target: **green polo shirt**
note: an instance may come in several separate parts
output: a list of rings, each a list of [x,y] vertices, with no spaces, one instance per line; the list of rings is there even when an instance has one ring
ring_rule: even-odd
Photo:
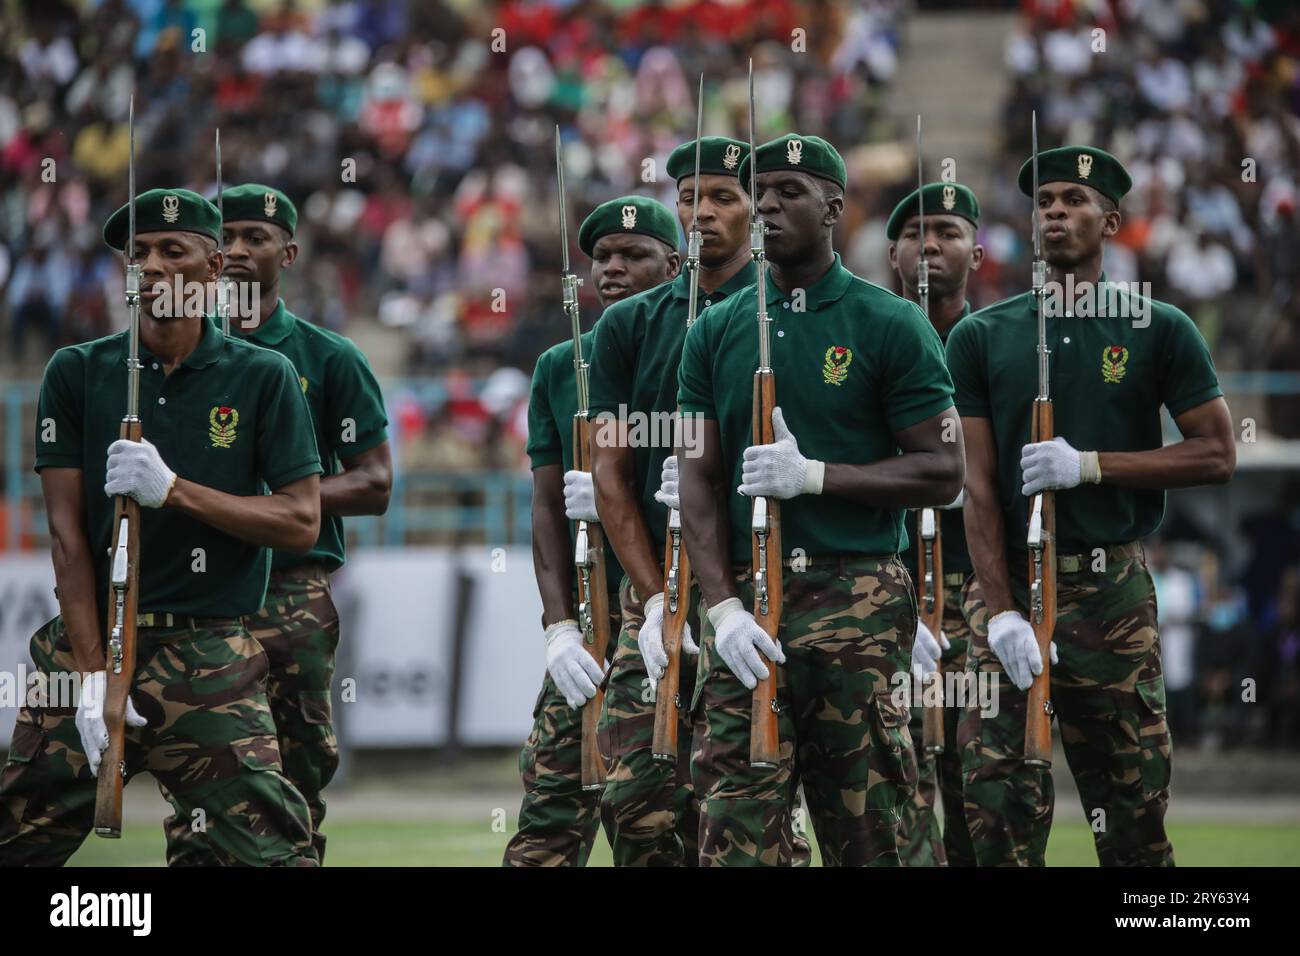
[[[1222,395],[1207,344],[1187,314],[1170,305],[1149,299],[1149,326],[1135,329],[1133,317],[1047,317],[1046,326],[1055,432],[1078,450],[1141,451],[1162,447],[1161,404],[1174,416]],[[955,327],[947,342],[947,358],[956,388],[956,405],[962,417],[989,418],[996,444],[998,480],[1009,553],[1023,553],[1029,501],[1022,493],[1021,452],[1030,439],[1033,401],[1038,391],[1037,322],[1032,293],[1023,293],[978,311]],[[1081,553],[1147,536],[1161,524],[1165,506],[1165,492],[1091,484],[1055,494],[1059,553]]]
[[[944,573],[960,572],[968,574],[974,569],[967,548],[963,512],[959,509],[938,510],[940,526],[942,564]],[[919,511],[910,508],[906,513],[906,529],[911,545],[902,556],[904,562],[915,583],[918,570],[917,543],[919,538],[918,523]],[[972,312],[968,301],[958,319],[940,337],[945,346],[953,329]]]
[[[916,305],[847,271],[837,254],[833,265],[804,296],[804,312],[768,278],[767,305],[772,320],[770,341],[778,404],[805,457],[836,463],[865,464],[901,454],[892,435],[952,407],[952,390],[939,337]],[[741,480],[743,450],[751,444],[752,384],[758,361],[755,284],[704,311],[687,335],[679,375],[681,410],[718,421],[724,460],[732,464],[730,503],[733,562],[751,561],[751,500],[735,491]],[[784,552],[811,555],[838,552],[890,555],[908,547],[902,509],[875,509],[831,495],[801,495],[781,503]]]
[[[285,355],[292,363],[309,408],[325,477],[342,472],[342,463],[387,441],[387,419],[381,391],[364,354],[351,340],[292,315],[280,300],[270,317],[246,337],[251,341]],[[272,560],[272,570],[282,570],[310,562],[322,563],[331,572],[344,565],[344,523],[340,516],[322,512],[320,538],[307,556],[276,550]]]
[[[573,356],[573,344],[571,338],[547,349],[538,359],[532,380],[528,410],[528,437],[526,449],[533,469],[560,463],[565,473],[573,468],[573,420],[577,413],[577,396]],[[624,573],[611,547],[606,547],[605,554],[608,587],[611,593],[616,593]],[[590,363],[596,332],[592,330],[583,334],[581,340],[584,359]],[[570,522],[571,545],[576,539],[576,522]]]
[[[139,412],[144,436],[156,446],[163,460],[178,476],[232,495],[254,496],[321,472],[307,406],[292,365],[282,356],[223,334],[211,319],[206,319],[198,347],[167,376],[161,363],[141,345]],[[102,615],[106,608],[114,499],[104,495],[107,449],[118,437],[126,408],[128,338],[125,332],[57,350],[47,367],[38,400],[35,434],[35,468],[81,468],[86,500],[86,526],[96,578],[96,597]],[[141,508],[140,611],[224,617],[253,613],[263,605],[270,567],[270,549],[243,542],[173,508]]]
[[[677,373],[686,334],[686,319],[689,309],[690,275],[685,271],[672,280],[609,306],[597,324],[590,382],[591,415],[642,413],[628,424],[630,429],[640,428],[643,437],[634,448],[636,492],[657,553],[664,549],[668,509],[653,497],[660,487],[664,460],[672,453],[671,417],[677,408]],[[712,293],[699,292],[697,307],[701,311],[753,283],[756,271],[752,262]]]

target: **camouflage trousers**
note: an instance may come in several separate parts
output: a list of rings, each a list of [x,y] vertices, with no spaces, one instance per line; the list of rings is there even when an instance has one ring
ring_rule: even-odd
[[[693,729],[689,707],[679,707],[678,754],[676,765],[654,760],[651,752],[657,700],[639,650],[638,637],[644,618],[643,600],[625,575],[618,594],[623,620],[607,681],[607,688],[599,724],[599,739],[608,774],[600,805],[601,818],[612,848],[615,866],[696,866],[698,859],[699,806],[691,780],[690,760]],[[696,678],[693,659],[683,654],[680,663],[680,699],[685,702],[692,699]],[[698,645],[701,615],[697,588],[692,588],[689,618]]]
[[[586,866],[598,830],[600,791],[584,791],[581,786],[581,749],[582,711],[571,708],[547,673],[533,711],[533,726],[520,756],[519,766],[525,792],[519,815],[519,827],[507,845],[503,859],[504,866]],[[620,615],[611,594],[610,633],[618,634]]]
[[[961,711],[953,701],[946,700],[943,708],[944,750],[939,755],[927,754],[922,746],[922,707],[912,707],[910,727],[918,769],[916,790],[903,809],[899,832],[899,852],[902,865],[910,867],[939,866],[975,866],[976,862],[965,817],[962,792],[961,756],[957,744],[957,727]],[[963,584],[951,583],[944,587],[943,632],[951,645],[941,658],[939,674],[964,674],[970,633],[962,608]],[[942,832],[935,809],[940,799],[943,807]]]
[[[177,816],[192,826],[205,828],[208,846],[217,864],[316,866],[307,802],[283,773],[280,750],[267,696],[268,658],[237,619],[204,627],[140,627],[137,638],[137,667],[131,700],[149,726],[127,729],[126,777],[145,769],[154,776]],[[63,865],[93,829],[96,789],[75,724],[75,706],[23,707],[19,714],[7,763],[0,775],[0,865]],[[31,657],[46,688],[77,669],[61,616],[38,629],[30,644]]]
[[[801,559],[800,571],[786,571],[783,613],[778,633],[787,661],[778,671],[780,758],[775,769],[750,766],[751,693],[716,654],[711,633],[704,636],[694,704],[697,722],[692,772],[701,807],[700,865],[792,865],[798,854],[790,819],[800,783],[825,866],[898,865],[898,817],[917,782],[906,708],[891,697],[893,674],[907,671],[917,621],[911,581],[899,559],[848,555]],[[747,565],[735,569],[738,595],[747,608],[753,605],[752,573]]]
[[[338,743],[331,720],[331,684],[339,635],[339,618],[331,597],[329,574],[322,564],[310,564],[271,573],[264,607],[244,619],[250,634],[266,653],[269,666],[267,692],[279,743],[283,772],[306,799],[311,813],[312,841],[318,860],[323,863],[326,839],[320,831],[327,807],[321,793],[336,773],[339,761]],[[181,815],[172,815],[165,823],[168,865],[212,865],[217,861],[209,850],[207,834],[197,831]]]
[[[1140,542],[1109,549],[1105,571],[1092,571],[1089,563],[1070,573],[1058,571],[1058,615],[1054,635],[1060,663],[1052,666],[1050,696],[1065,753],[1102,866],[1173,866],[1173,850],[1164,828],[1171,772],[1171,742],[1165,715],[1165,696],[1159,651],[1155,596]],[[977,580],[972,576],[965,589],[963,606],[973,634],[967,673],[999,673],[997,716],[984,716],[976,706],[963,710],[957,734],[962,757],[966,814],[979,865],[1043,866],[1054,806],[1051,771],[1026,766],[1022,760],[1027,696],[1008,681],[987,642],[987,614]],[[1023,614],[1028,602],[1023,563],[1011,564],[1013,597]]]

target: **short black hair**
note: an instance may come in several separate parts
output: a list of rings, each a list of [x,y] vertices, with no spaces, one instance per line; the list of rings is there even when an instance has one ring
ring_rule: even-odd
[[[1113,212],[1118,212],[1118,204],[1111,198],[1102,194],[1098,193],[1099,205],[1105,215]]]
[[[822,195],[825,201],[829,202],[835,198],[844,199],[844,190],[839,184],[827,179],[818,177],[817,181],[820,186]]]

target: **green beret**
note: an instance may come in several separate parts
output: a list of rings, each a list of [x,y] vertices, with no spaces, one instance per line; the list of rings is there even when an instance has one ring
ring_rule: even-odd
[[[980,213],[979,203],[974,194],[968,187],[955,183],[929,183],[911,193],[896,206],[889,218],[886,229],[887,239],[896,242],[908,220],[918,213],[918,192],[922,194],[925,216],[949,214],[959,216],[978,226]]]
[[[789,133],[755,148],[757,174],[779,170],[794,170],[832,181],[845,189],[847,180],[844,161],[836,149],[826,141],[816,136],[805,136]],[[749,157],[747,153],[742,162],[738,174],[742,187],[748,191],[750,186]]]
[[[719,136],[700,138],[700,173],[736,177],[742,160],[748,149],[747,144],[735,139]],[[695,175],[695,139],[677,147],[669,156],[666,168],[669,175],[677,182],[686,177]]]
[[[1118,204],[1133,184],[1128,173],[1117,159],[1105,151],[1087,146],[1065,146],[1038,153],[1039,185],[1051,182],[1067,181],[1089,186]],[[1032,198],[1032,158],[1024,163],[1019,172],[1018,184],[1021,191]]]
[[[222,193],[222,213],[226,222],[243,221],[261,221],[270,222],[282,227],[292,236],[296,229],[297,211],[290,199],[280,190],[260,184],[250,183],[229,188]]]
[[[196,193],[186,189],[152,189],[136,197],[136,235],[153,232],[192,232],[220,241],[220,215],[215,205]],[[104,241],[112,248],[124,251],[129,229],[129,203],[116,210],[108,219],[103,230]]]
[[[602,236],[618,233],[647,235],[664,242],[674,252],[678,247],[679,226],[676,216],[663,204],[649,197],[629,195],[610,200],[598,206],[582,223],[578,235],[579,246],[588,257],[593,256],[595,244]]]

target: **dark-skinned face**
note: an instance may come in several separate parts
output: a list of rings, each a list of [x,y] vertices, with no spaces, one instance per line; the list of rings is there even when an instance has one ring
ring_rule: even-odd
[[[707,267],[722,265],[734,258],[742,248],[748,248],[750,207],[748,196],[740,186],[736,178],[714,174],[701,174],[698,216],[698,227],[701,233],[700,261]],[[689,236],[695,204],[694,182],[696,177],[692,174],[683,178],[678,185],[677,213],[684,233]]]
[[[1051,266],[1069,268],[1100,255],[1103,239],[1116,235],[1121,221],[1118,211],[1107,213],[1102,210],[1102,196],[1090,187],[1070,182],[1055,182],[1039,185],[1038,204],[1043,257]]]
[[[152,232],[136,236],[134,248],[135,259],[141,268],[141,313],[154,317],[153,305],[161,293],[160,283],[174,289],[175,277],[180,275],[183,286],[183,296],[187,298],[189,283],[208,283],[216,280],[222,266],[222,255],[214,246],[209,246],[206,239],[195,233],[178,232]],[[162,321],[182,317],[182,310],[173,297],[174,308],[168,311],[173,314],[154,316]]]
[[[767,258],[780,265],[796,263],[819,250],[843,210],[843,199],[838,197],[828,202],[824,197],[819,180],[807,174],[786,170],[757,174],[755,205],[758,215],[767,226],[765,245]]]
[[[223,243],[225,255],[223,275],[235,283],[256,282],[263,288],[271,288],[278,281],[281,270],[292,264],[298,252],[297,244],[289,240],[288,234],[277,225],[256,220],[227,222],[223,228]]]
[[[646,235],[613,233],[603,236],[597,240],[593,249],[592,281],[603,307],[655,286],[676,276],[680,262],[679,253],[670,250],[663,242]]]
[[[982,262],[984,249],[975,242],[975,227],[967,220],[957,215],[925,215],[925,253],[929,266],[930,293],[937,298],[947,297],[960,289],[970,271],[977,270]],[[919,232],[920,216],[913,216],[905,222],[896,241],[891,244],[889,252],[890,264],[899,274],[904,287],[914,298],[917,279],[916,271],[921,247]]]

